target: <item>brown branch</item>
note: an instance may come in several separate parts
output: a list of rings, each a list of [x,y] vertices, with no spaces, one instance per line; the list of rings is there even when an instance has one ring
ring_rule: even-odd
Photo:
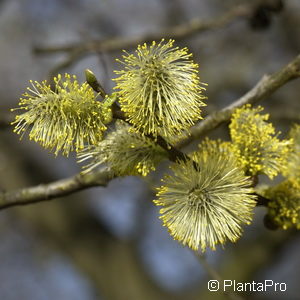
[[[203,20],[199,18],[196,18],[188,22],[172,27],[160,30],[159,32],[146,34],[134,37],[121,37],[111,38],[104,40],[97,40],[88,42],[72,44],[73,45],[47,47],[37,46],[33,49],[36,54],[50,54],[64,52],[68,54],[67,58],[61,63],[56,66],[51,72],[51,76],[56,74],[63,69],[69,66],[85,56],[94,53],[106,53],[136,47],[136,45],[155,40],[160,40],[163,38],[169,39],[170,38],[178,40],[191,36],[195,34],[199,34],[211,30],[215,30],[226,26],[242,17],[250,17],[257,8],[257,3],[255,3],[240,5],[235,7],[231,10],[217,17],[215,17],[209,20]]]
[[[192,20],[186,23],[169,28],[163,29],[159,32],[142,35],[130,38],[126,37],[122,38],[122,37],[113,38],[105,40],[100,40],[64,46],[44,47],[35,47],[34,50],[37,54],[47,53],[45,54],[61,52],[73,53],[75,50],[77,53],[92,52],[112,52],[118,50],[126,49],[134,47],[139,44],[150,41],[156,40],[160,40],[163,38],[167,38],[182,39],[197,33],[201,33],[206,31],[220,28],[228,25],[240,17],[246,17],[251,15],[253,11],[253,5],[240,5],[218,17],[205,21],[198,18]]]
[[[173,162],[177,162],[178,160],[183,161],[188,161],[190,158],[184,153],[165,140],[162,136],[158,135],[156,139],[152,134],[145,134],[146,137],[150,139],[155,143],[165,150],[168,156],[168,159]],[[132,124],[128,122],[124,114],[117,103],[113,103],[113,116],[115,119],[119,119],[124,121],[131,125],[133,125]]]
[[[186,146],[193,140],[207,133],[222,123],[229,120],[234,109],[247,103],[254,103],[268,96],[274,92],[279,88],[288,82],[296,78],[300,77],[300,54],[293,61],[276,73],[270,75],[266,75],[259,81],[257,85],[242,97],[220,111],[214,113],[192,128],[191,133],[191,137],[181,140],[181,142],[176,145],[179,148]],[[9,192],[4,192],[0,193],[0,209],[12,206],[21,205],[43,201],[62,196],[64,196],[89,187],[98,185],[103,186],[107,184],[113,175],[111,172],[101,170],[92,172],[87,176],[77,175],[73,177],[48,184]]]
[[[224,108],[211,114],[204,120],[200,122],[190,129],[190,133],[189,137],[183,137],[176,145],[177,148],[182,148],[190,144],[193,140],[197,139],[206,134],[217,127],[224,122],[229,121],[231,116],[235,109],[249,103],[253,104],[261,100],[266,98],[288,82],[299,77],[300,77],[300,53],[296,58],[287,65],[277,72],[270,75],[264,75],[260,81],[249,91],[243,96]]]
[[[78,49],[74,49],[74,51],[70,52],[66,59],[56,65],[49,71],[49,81],[51,82],[56,75],[61,72],[61,70],[71,67],[74,63],[80,61],[80,59],[84,57],[84,53],[82,50]]]
[[[270,201],[271,200],[261,195],[257,194],[255,194],[257,197],[256,202],[258,203],[255,205],[260,206],[267,206]]]
[[[168,156],[168,159],[173,162],[177,162],[178,160],[183,161],[188,161],[190,158],[184,153],[165,140],[162,136],[158,135],[156,139],[152,134],[146,134],[145,136],[150,139],[155,143],[165,150]],[[132,124],[128,122],[124,114],[117,103],[113,103],[113,116],[115,119],[119,119],[124,121],[131,125],[133,125]]]
[[[107,168],[102,168],[102,169],[83,175],[79,173],[75,176],[60,180],[47,184],[41,184],[37,186],[22,189],[11,192],[0,192],[0,209],[4,209],[13,206],[25,205],[50,200],[54,198],[62,197],[87,188],[97,186],[106,186],[110,180],[114,177],[113,173]]]

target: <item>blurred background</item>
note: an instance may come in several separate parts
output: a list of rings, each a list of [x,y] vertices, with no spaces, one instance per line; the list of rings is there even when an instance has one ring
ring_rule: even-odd
[[[187,24],[193,20],[216,20],[239,5],[246,5],[249,13],[233,18],[221,26],[201,32],[195,32],[177,39],[177,45],[188,47],[199,64],[201,80],[208,83],[206,94],[208,98],[204,115],[223,107],[244,94],[266,73],[274,72],[294,58],[300,51],[300,0],[275,1],[201,0],[0,0],[0,118],[10,118],[10,109],[16,106],[30,79],[41,81],[59,72],[75,74],[84,81],[84,69],[89,68],[95,73],[107,91],[111,91],[114,85],[111,79],[115,76],[112,70],[120,68],[114,60],[122,54],[121,49],[81,49],[95,41],[105,41],[113,38],[127,40],[146,37],[150,34],[157,36],[181,24]],[[192,252],[172,239],[158,218],[158,210],[151,201],[155,197],[151,187],[159,184],[160,177],[166,166],[162,166],[145,180],[134,177],[119,178],[110,182],[107,188],[93,188],[64,198],[27,206],[10,208],[0,212],[0,300],[93,300],[220,299],[227,299],[223,293],[212,293],[207,290],[207,282],[210,278],[203,266]],[[271,280],[287,283],[287,291],[283,293],[246,293],[241,295],[247,299],[300,299],[300,259],[300,235],[295,231],[270,231],[263,226],[264,208],[256,208],[253,225],[245,227],[245,233],[236,244],[227,243],[224,248],[205,253],[207,261],[223,278],[244,282]],[[0,130],[0,189],[5,191],[44,183],[70,176],[80,171],[75,158],[57,157],[25,138],[21,141],[10,127]],[[272,121],[283,137],[293,122],[300,122],[299,80],[287,84],[274,94],[260,103],[271,116]],[[226,124],[209,135],[229,139]],[[185,150],[193,149],[199,141]]]

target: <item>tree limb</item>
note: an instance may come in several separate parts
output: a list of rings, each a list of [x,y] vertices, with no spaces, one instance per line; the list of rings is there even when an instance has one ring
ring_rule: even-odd
[[[249,91],[243,96],[224,108],[211,114],[190,129],[189,133],[189,137],[183,137],[176,145],[177,148],[182,148],[186,146],[196,139],[206,134],[217,127],[224,122],[229,121],[231,116],[235,109],[244,105],[248,103],[252,104],[257,102],[268,97],[282,86],[288,82],[299,77],[300,77],[300,53],[296,58],[287,65],[277,72],[270,75],[264,75],[258,83]]]
[[[40,185],[13,191],[11,192],[0,192],[0,210],[13,206],[30,204],[38,202],[50,200],[54,198],[62,197],[87,188],[97,186],[106,186],[108,183],[114,176],[111,170],[107,168],[103,168],[90,173],[84,174],[84,175],[80,173],[72,177],[60,180],[47,184],[40,184]]]

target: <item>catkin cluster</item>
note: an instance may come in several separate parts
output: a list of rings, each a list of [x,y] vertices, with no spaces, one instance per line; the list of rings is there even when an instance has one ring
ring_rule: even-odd
[[[67,75],[54,78],[54,89],[45,81],[41,83],[34,82],[20,101],[19,114],[14,122],[16,132],[23,135],[27,130],[31,139],[52,150],[57,154],[61,152],[67,155],[74,150],[78,153],[78,161],[86,163],[83,174],[90,172],[102,164],[107,164],[118,176],[135,175],[145,176],[155,169],[158,163],[168,156],[168,149],[157,144],[158,138],[165,139],[167,146],[178,139],[178,134],[187,133],[190,127],[201,119],[201,107],[205,105],[203,92],[205,88],[198,75],[198,68],[187,48],[174,47],[174,40],[163,41],[140,45],[134,53],[125,53],[120,61],[124,68],[117,71],[115,92],[99,100],[88,83],[79,84],[75,76]],[[171,173],[163,177],[162,186],[158,188],[157,199],[153,202],[160,207],[160,217],[172,236],[177,240],[195,250],[215,249],[218,244],[222,245],[227,241],[235,241],[242,235],[242,226],[251,222],[257,196],[254,194],[253,179],[262,173],[272,178],[281,173],[287,178],[277,186],[266,189],[261,193],[272,200],[268,202],[268,216],[279,226],[285,229],[292,227],[300,228],[300,126],[296,125],[292,130],[288,139],[280,140],[267,114],[261,114],[263,108],[246,105],[234,111],[229,125],[231,141],[226,142],[206,139],[199,145],[199,149],[188,156],[171,164]],[[107,130],[107,124],[113,121],[113,104],[115,109],[119,105],[124,116]],[[93,83],[97,83],[93,76]]]

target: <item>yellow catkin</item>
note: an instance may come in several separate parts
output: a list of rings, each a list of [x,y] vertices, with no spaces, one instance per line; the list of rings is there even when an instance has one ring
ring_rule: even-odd
[[[87,148],[80,152],[78,155],[79,162],[88,161],[90,162],[84,167],[86,173],[104,163],[108,164],[118,176],[133,175],[139,175],[146,176],[150,171],[155,170],[156,165],[166,156],[165,152],[160,146],[156,145],[153,141],[139,133],[130,131],[130,126],[121,120],[116,123],[116,130],[108,134],[104,140],[99,142],[98,144]]]
[[[46,81],[40,82],[31,82],[32,87],[26,92],[20,100],[19,106],[16,110],[24,112],[16,116],[15,121],[11,124],[15,124],[15,132],[23,135],[29,129],[29,138],[39,143],[44,147],[52,150],[57,154],[61,151],[67,156],[70,151],[83,149],[86,144],[94,144],[101,140],[104,132],[106,128],[105,124],[111,120],[111,109],[96,100],[95,94],[92,89],[87,83],[79,84],[75,75],[66,74],[64,76],[59,75],[54,78],[55,88],[54,92]]]
[[[292,144],[292,140],[279,140],[279,139],[272,124],[268,122],[269,114],[260,114],[263,109],[262,107],[252,108],[249,103],[241,108],[237,109],[232,116],[230,125],[229,126],[233,145],[232,150],[245,170],[247,174],[254,175],[263,173],[272,178],[284,169],[287,156],[290,151],[290,145]]]
[[[273,187],[271,187],[263,191],[263,195],[269,199],[268,206],[268,215],[271,220],[280,227],[284,229],[295,228],[300,229],[300,182],[299,178],[297,179],[288,179]]]
[[[294,142],[290,147],[291,150],[287,158],[286,168],[284,169],[283,174],[286,178],[289,178],[295,181],[300,181],[300,125],[298,124],[294,124],[291,129],[289,133],[289,136]]]
[[[155,137],[161,135],[168,138],[181,132],[192,126],[197,120],[201,119],[201,112],[200,107],[206,105],[201,101],[206,98],[201,94],[204,87],[200,82],[198,75],[198,65],[194,63],[186,47],[182,49],[174,46],[174,39],[167,42],[163,40],[158,43],[154,42],[150,45],[146,44],[140,45],[137,49],[134,54],[125,53],[119,62],[124,65],[124,69],[115,73],[119,75],[115,80],[117,84],[115,88],[118,90],[121,108],[125,113],[130,123],[139,131],[145,134],[151,134]]]
[[[217,244],[223,244],[228,240],[234,242],[241,236],[242,230],[241,225],[251,223],[253,210],[256,203],[252,188],[250,188],[251,182],[250,178],[244,175],[243,169],[239,167],[237,162],[233,155],[231,155],[227,144],[220,141],[214,141],[206,140],[200,146],[200,150],[192,155],[192,160],[179,162],[171,166],[172,171],[172,175],[166,175],[163,179],[163,185],[159,188],[157,193],[158,199],[153,202],[161,207],[160,212],[163,225],[167,227],[171,235],[177,240],[195,250],[201,249],[203,252],[208,247],[215,250]]]

